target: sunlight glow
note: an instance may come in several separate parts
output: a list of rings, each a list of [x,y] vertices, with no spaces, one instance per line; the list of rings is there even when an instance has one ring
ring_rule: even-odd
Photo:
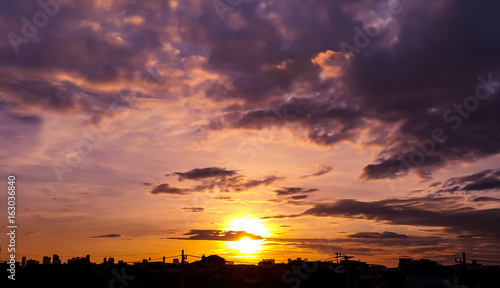
[[[237,231],[244,231],[248,233],[260,236],[265,237],[269,236],[269,229],[261,223],[264,220],[253,218],[238,218],[231,221],[230,221],[228,230]]]
[[[244,231],[250,234],[258,236],[265,237],[269,236],[269,230],[263,223],[262,225],[263,220],[255,218],[250,218],[251,216],[246,217],[234,219],[229,222],[229,226],[225,230],[232,231]],[[253,240],[248,237],[244,237],[238,241],[227,241],[226,243],[230,248],[238,251],[245,254],[254,254],[259,252],[264,241],[265,240]]]
[[[237,250],[242,253],[249,254],[254,254],[260,251],[264,240],[252,240],[246,237],[245,237],[238,241],[228,241],[227,244],[231,249]]]

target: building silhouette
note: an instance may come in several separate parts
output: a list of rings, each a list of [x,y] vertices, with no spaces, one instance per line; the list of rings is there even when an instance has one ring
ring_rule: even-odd
[[[43,265],[47,265],[51,264],[51,257],[49,256],[44,256],[42,262]]]
[[[53,254],[53,258],[52,260],[53,264],[61,264],[61,262],[60,258],[57,254]]]

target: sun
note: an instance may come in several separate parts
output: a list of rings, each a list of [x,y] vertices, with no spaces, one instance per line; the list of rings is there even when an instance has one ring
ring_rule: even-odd
[[[229,227],[225,230],[232,231],[244,231],[250,234],[257,235],[255,236],[265,237],[269,236],[269,229],[263,224],[263,220],[259,219],[246,217],[247,218],[238,218],[233,220],[229,222]],[[261,246],[265,240],[253,240],[248,237],[244,237],[238,241],[226,241],[227,245],[232,249],[237,250],[241,253],[248,254],[255,254],[262,250]]]
[[[227,243],[230,248],[238,251],[245,254],[254,254],[260,251],[261,249],[261,245],[263,244],[263,240],[252,240],[249,238],[245,237],[238,241],[228,241]]]

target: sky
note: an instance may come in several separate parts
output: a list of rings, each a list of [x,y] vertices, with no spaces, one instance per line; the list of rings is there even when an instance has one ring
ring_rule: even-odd
[[[363,0],[335,1],[295,0],[71,1],[63,0],[21,1],[7,0],[0,3],[0,174],[5,184],[9,175],[16,176],[17,255],[40,260],[43,255],[58,254],[63,259],[90,254],[92,262],[101,262],[103,256],[132,261],[178,255],[183,248],[188,255],[216,254],[238,263],[256,263],[266,257],[282,261],[296,257],[331,261],[337,252],[371,263],[395,266],[400,256],[427,257],[449,265],[465,251],[469,258],[488,265],[500,259],[500,91],[500,3],[496,1],[395,0],[387,1]],[[2,193],[1,223],[7,227],[7,193]],[[1,260],[8,260],[6,232],[1,234]]]

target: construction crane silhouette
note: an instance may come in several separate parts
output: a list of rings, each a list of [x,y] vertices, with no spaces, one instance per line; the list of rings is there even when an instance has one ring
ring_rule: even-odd
[[[350,259],[355,257],[353,256],[349,256],[345,254],[339,253],[335,253],[335,257],[333,258],[336,258],[337,262],[338,263],[339,263],[339,259],[343,258],[345,260],[343,261],[348,261]]]

